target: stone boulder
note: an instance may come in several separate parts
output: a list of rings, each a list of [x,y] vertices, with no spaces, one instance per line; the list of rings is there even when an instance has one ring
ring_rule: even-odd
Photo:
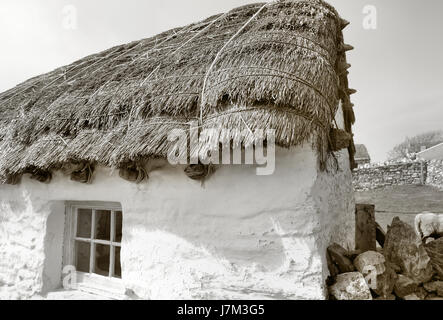
[[[362,274],[358,272],[352,272],[348,273],[341,274],[336,277],[336,283],[329,288],[329,292],[332,297],[337,300],[372,300],[371,292]]]
[[[387,261],[399,266],[401,269],[401,273],[410,278],[417,283],[424,283],[430,281],[434,273],[430,258],[427,253],[423,244],[416,234],[413,227],[403,222],[397,217],[393,219],[391,226],[388,227],[384,249],[384,255]]]
[[[394,287],[394,291],[397,297],[404,299],[405,297],[415,293],[418,289],[418,286],[416,282],[406,276],[402,275],[398,275],[398,278],[396,282]]]
[[[431,293],[435,293],[439,296],[443,297],[443,281],[435,281],[431,282],[424,284],[424,288],[427,292]]]
[[[425,213],[421,213],[423,214],[418,214],[415,218],[415,225],[416,233],[423,239],[430,237],[438,238],[443,236],[443,214]]]
[[[391,268],[389,264],[385,264],[385,257],[381,253],[373,251],[368,251],[361,254],[354,260],[354,264],[357,270],[362,273],[366,281],[371,289],[378,295],[382,297],[388,297],[392,293],[395,283],[397,279],[397,275],[393,269]]]
[[[352,261],[354,261],[357,256],[364,252],[365,251],[359,250],[351,250],[353,251],[348,251],[346,257],[350,259]]]
[[[427,298],[428,293],[423,287],[419,287],[417,291],[414,294],[421,300],[425,300],[426,296]]]
[[[344,273],[356,271],[355,270],[354,266],[351,260],[347,257],[349,254],[346,249],[335,243],[333,244],[327,248],[327,251],[332,262],[338,269],[340,273]],[[330,270],[331,271],[331,275],[334,273]]]
[[[437,273],[441,280],[443,280],[443,237],[438,239],[430,242],[425,245],[425,249],[430,258],[432,266]]]
[[[443,297],[439,297],[434,294],[429,294],[431,295],[427,296],[425,300],[436,300],[443,301]]]
[[[327,264],[330,275],[328,278],[327,282],[331,281],[331,279],[334,279],[340,272],[337,265],[332,261],[332,258],[331,258],[329,253],[327,252],[326,254]]]
[[[386,259],[385,258],[381,253],[373,251],[367,251],[357,256],[354,261],[354,265],[358,271],[362,273],[366,273],[365,269],[366,269],[370,268],[375,270],[377,274],[382,274],[385,270],[386,269],[385,264]]]

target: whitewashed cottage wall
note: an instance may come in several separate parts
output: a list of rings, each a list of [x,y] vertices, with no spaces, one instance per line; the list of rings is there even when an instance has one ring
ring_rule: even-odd
[[[324,298],[324,280],[327,274],[324,252],[331,240],[345,244],[352,229],[353,202],[352,189],[347,152],[342,152],[339,157],[342,170],[336,174],[318,173],[316,157],[309,145],[289,150],[277,149],[276,172],[270,176],[255,176],[255,167],[229,166],[221,168],[203,185],[184,176],[183,168],[168,165],[151,173],[149,182],[138,185],[124,181],[109,169],[99,168],[93,184],[85,185],[70,181],[60,173],[56,173],[50,184],[44,184],[25,178],[19,186],[0,186],[0,298],[28,298],[43,290],[47,290],[59,285],[62,250],[60,240],[63,234],[64,200],[120,202],[123,209],[122,272],[125,285],[142,298],[253,298],[261,297],[302,298]]]

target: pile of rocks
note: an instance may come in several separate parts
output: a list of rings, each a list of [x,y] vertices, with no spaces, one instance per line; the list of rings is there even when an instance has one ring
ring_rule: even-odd
[[[435,239],[431,238],[424,240],[418,237],[413,227],[403,222],[398,217],[394,219],[386,234],[378,234],[377,239],[381,247],[373,251],[360,252],[356,251],[349,251],[336,244],[331,245],[327,251],[328,266],[331,275],[328,279],[329,295],[331,300],[443,300],[443,237]]]

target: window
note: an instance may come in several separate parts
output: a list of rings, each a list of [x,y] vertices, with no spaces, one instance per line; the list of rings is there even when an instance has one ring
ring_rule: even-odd
[[[121,282],[121,267],[120,258],[122,235],[122,225],[123,213],[121,207],[118,203],[84,202],[67,202],[67,220],[65,242],[65,252],[64,265],[69,265],[75,267],[80,288],[96,288],[101,285],[101,290],[106,290],[118,287]]]
[[[121,278],[120,257],[120,252],[122,232],[122,212],[117,210],[106,210],[94,208],[87,208],[77,207],[75,210],[76,230],[74,239],[75,243],[75,266],[78,271],[112,277]]]

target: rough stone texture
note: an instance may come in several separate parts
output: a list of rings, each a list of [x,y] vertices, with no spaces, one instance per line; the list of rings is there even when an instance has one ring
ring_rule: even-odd
[[[337,300],[372,300],[370,290],[362,274],[358,272],[351,272],[338,275],[336,279],[336,283],[329,288],[330,295]]]
[[[420,300],[424,300],[428,294],[428,293],[423,287],[419,287],[415,293],[414,293]]]
[[[356,204],[355,213],[355,222],[356,226],[355,239],[355,249],[363,251],[361,252],[373,250],[374,252],[376,249],[376,236],[375,213],[375,206],[370,204]]]
[[[397,163],[392,163],[384,165],[374,165],[365,167],[361,167],[353,171],[353,182],[355,191],[363,191],[386,187],[388,186],[407,185],[419,185],[424,184],[443,189],[443,160],[419,161],[409,161]]]
[[[46,231],[49,216],[64,217],[64,210],[55,205],[66,200],[77,201],[103,201],[120,202],[123,210],[123,234],[121,254],[122,278],[125,288],[133,290],[138,297],[149,299],[260,299],[270,298],[293,299],[325,299],[327,291],[325,281],[328,274],[325,254],[328,244],[336,242],[348,248],[353,247],[354,203],[347,151],[338,153],[340,168],[337,173],[318,172],[316,156],[309,144],[303,147],[287,150],[277,148],[275,173],[270,176],[257,176],[254,166],[222,166],[203,185],[186,177],[181,167],[164,166],[150,173],[150,178],[146,183],[138,184],[127,182],[110,169],[98,168],[91,185],[80,184],[55,171],[51,184],[43,184],[25,177],[19,186],[0,185],[0,299],[30,298],[60,279],[50,269],[44,277],[48,259],[61,260],[61,252],[53,246],[59,229]]]
[[[340,273],[340,270],[339,270],[337,265],[333,262],[329,252],[326,252],[326,256],[329,273],[330,274],[327,280],[328,285],[329,285],[329,281],[334,278],[334,277]]]
[[[402,299],[407,300],[422,300],[415,294],[411,294],[406,296]]]
[[[347,251],[347,257],[352,261],[354,261],[356,257],[362,253],[364,252],[360,250],[350,250],[352,251]]]
[[[427,175],[426,184],[434,186],[440,189],[443,189],[443,160],[432,160],[428,162]]]
[[[438,239],[430,242],[425,245],[425,247],[426,251],[430,258],[434,269],[438,274],[441,280],[443,280],[443,237]]]
[[[392,293],[396,281],[398,277],[397,273],[391,268],[387,264],[386,266],[386,271],[381,274],[377,276],[376,281],[377,279],[377,284],[376,288],[373,289],[375,293],[381,296],[386,296]]]
[[[354,266],[351,260],[345,256],[348,254],[346,250],[341,246],[335,243],[333,245],[329,246],[327,250],[330,257],[332,261],[337,267],[339,273],[343,273],[352,272],[355,270]]]
[[[385,264],[385,257],[381,254],[377,252],[373,251],[367,251],[357,256],[355,260],[354,259],[354,264],[358,271],[365,275],[365,273],[368,273],[367,268],[375,270],[377,275],[384,273],[386,269]]]
[[[396,296],[394,294],[390,294],[386,296],[380,296],[374,299],[375,300],[390,300],[388,301],[396,300]]]
[[[425,239],[429,237],[435,237],[433,238],[443,237],[443,214],[438,214],[426,212],[416,215],[414,222],[416,232],[421,239]]]
[[[401,267],[398,265],[390,262],[386,262],[387,265],[388,263],[390,267],[397,273],[401,273],[402,271]]]
[[[376,166],[372,166],[365,168],[360,168],[353,170],[353,182],[355,191],[373,190],[374,189],[397,185],[420,185],[426,182],[427,163],[420,161],[413,161],[409,162],[395,163],[387,165]]]
[[[394,289],[395,294],[400,298],[404,298],[409,295],[413,294],[418,290],[418,286],[416,282],[415,282],[411,279],[403,275],[398,275],[398,278],[395,284]]]
[[[426,300],[434,300],[443,301],[443,297],[440,297],[434,294],[432,294],[428,295],[425,299]]]
[[[443,297],[443,281],[432,281],[434,282],[425,283],[424,286],[423,286],[426,291],[430,293],[437,293],[438,295]]]
[[[424,247],[424,246],[418,238],[413,228],[396,217],[388,228],[384,250],[384,255],[387,261],[398,265],[401,269],[403,274],[409,277],[418,283],[428,282],[432,278],[434,271],[432,267],[431,261]]]
[[[375,224],[376,226],[376,240],[382,248],[384,245],[386,237],[386,233],[382,227],[376,222]]]
[[[359,255],[354,261],[354,264],[358,271],[362,273],[371,289],[378,295],[384,297],[388,296],[392,293],[395,283],[397,279],[397,275],[390,266],[385,264],[385,257],[380,253],[372,251],[368,251]],[[375,280],[375,283],[372,283],[372,280]]]

